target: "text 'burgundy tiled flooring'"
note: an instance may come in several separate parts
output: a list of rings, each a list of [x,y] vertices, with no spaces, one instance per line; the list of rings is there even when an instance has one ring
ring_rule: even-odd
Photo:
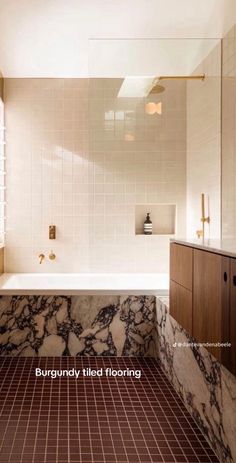
[[[1,448],[0,463],[115,463],[200,462],[218,462],[217,458],[211,450],[197,426],[193,421],[159,367],[154,360],[127,358],[62,358],[0,358],[0,381],[0,444]],[[46,369],[79,369],[87,367],[97,368],[130,369],[142,369],[141,379],[119,377],[115,378],[99,377],[59,378],[55,379],[35,377],[35,367]]]

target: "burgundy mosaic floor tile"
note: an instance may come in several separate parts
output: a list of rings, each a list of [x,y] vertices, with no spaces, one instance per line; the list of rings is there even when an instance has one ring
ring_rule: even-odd
[[[0,358],[0,375],[1,380],[0,393],[0,463],[7,463],[164,463],[216,463],[218,460],[208,445],[199,429],[186,410],[162,372],[157,362],[151,359],[82,357],[76,358],[67,357],[61,358],[9,358]],[[128,369],[137,369],[142,371],[141,379],[130,377],[65,377],[52,379],[48,377],[35,377],[35,371],[37,367],[44,369],[99,368]]]

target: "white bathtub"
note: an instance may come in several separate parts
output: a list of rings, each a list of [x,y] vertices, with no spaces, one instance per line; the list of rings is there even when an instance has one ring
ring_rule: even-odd
[[[168,294],[169,286],[169,278],[168,274],[113,274],[71,274],[67,273],[47,274],[37,274],[17,273],[11,274],[5,273],[0,276],[0,295],[18,295],[22,294],[26,295],[30,294],[39,295],[49,294],[60,295],[96,295],[150,295],[163,296]]]

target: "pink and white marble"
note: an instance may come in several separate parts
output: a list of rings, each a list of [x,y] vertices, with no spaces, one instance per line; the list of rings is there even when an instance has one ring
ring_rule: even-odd
[[[179,395],[187,408],[198,424],[206,438],[222,463],[236,463],[236,378],[209,353],[204,347],[198,346],[191,346],[183,347],[182,343],[190,343],[197,342],[169,315],[169,301],[167,297],[161,297],[156,300],[157,316],[157,353],[163,370]]]

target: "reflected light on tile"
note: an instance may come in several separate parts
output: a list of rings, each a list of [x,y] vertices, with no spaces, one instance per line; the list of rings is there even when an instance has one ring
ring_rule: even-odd
[[[126,133],[124,138],[126,142],[127,141],[134,141],[135,139],[134,135],[130,133]]]
[[[150,115],[154,115],[156,113],[160,115],[162,114],[162,103],[160,102],[158,103],[150,102],[145,105],[145,110],[146,114]]]
[[[156,113],[160,115],[162,114],[162,102],[160,102],[156,104]]]

